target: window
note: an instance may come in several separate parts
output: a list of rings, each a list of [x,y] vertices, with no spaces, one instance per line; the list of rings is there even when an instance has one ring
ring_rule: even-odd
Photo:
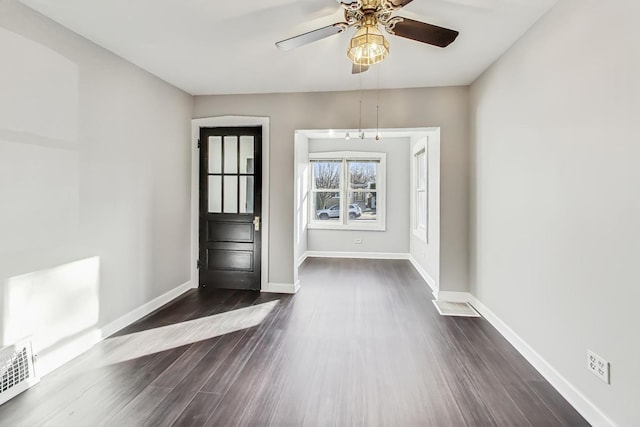
[[[336,160],[319,160],[315,161],[311,161],[311,168],[312,174],[311,183],[312,187],[311,192],[312,207],[315,212],[318,219],[334,221],[340,221],[341,217],[340,200],[343,186],[342,183],[342,161]]]
[[[329,152],[327,153],[310,153],[310,195],[311,199],[309,215],[310,219],[309,228],[347,229],[384,230],[384,178],[386,159],[386,155],[382,153],[348,152]]]
[[[414,149],[413,160],[413,202],[414,207],[413,218],[413,228],[414,234],[423,240],[427,241],[428,219],[428,195],[427,191],[428,179],[426,148],[425,143],[418,143]]]

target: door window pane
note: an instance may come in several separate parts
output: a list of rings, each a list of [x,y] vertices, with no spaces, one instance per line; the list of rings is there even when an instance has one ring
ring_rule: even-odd
[[[238,181],[237,176],[224,176],[224,206],[223,213],[238,213]]]
[[[250,174],[254,173],[254,136],[240,136],[240,173],[245,173]]]
[[[238,173],[238,136],[224,136],[224,173]]]
[[[222,181],[221,176],[208,176],[208,212],[213,213],[222,213],[222,198],[221,185]]]
[[[208,172],[211,173],[222,173],[222,138],[219,136],[212,136],[208,138],[208,155],[209,159]]]
[[[254,213],[254,176],[240,176],[240,213]]]

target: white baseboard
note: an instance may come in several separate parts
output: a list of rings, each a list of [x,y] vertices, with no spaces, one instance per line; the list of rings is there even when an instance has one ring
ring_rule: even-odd
[[[297,268],[299,268],[309,256],[309,252],[306,252],[298,259],[297,264]]]
[[[427,272],[417,261],[413,256],[409,255],[408,259],[411,263],[428,285],[431,289],[435,296],[437,292],[436,282]]]
[[[300,282],[296,280],[296,283],[277,283],[269,282],[266,286],[262,287],[261,292],[270,293],[274,293],[295,294],[299,290],[300,286]]]
[[[157,297],[106,325],[100,329],[102,339],[103,339],[131,324],[171,301],[181,295],[188,290],[194,288],[191,281],[189,281]]]
[[[467,294],[469,303],[495,328],[504,336],[507,340],[574,408],[593,426],[601,426],[614,427],[617,425],[575,387],[544,359],[523,339],[518,335],[504,322],[498,317],[480,301],[471,294],[463,293],[458,294]]]
[[[88,330],[74,338],[72,341],[39,355],[36,368],[41,377],[46,375],[85,352],[89,350],[95,345],[107,337],[147,315],[179,296],[188,290],[192,288],[191,280],[150,301],[102,327]]]
[[[85,352],[89,350],[96,344],[102,340],[99,329],[90,329],[73,337],[73,339],[61,344],[55,345],[48,349],[42,351],[38,351],[34,368],[38,376],[42,378],[75,358]]]
[[[343,258],[366,259],[398,259],[409,260],[410,255],[406,253],[394,253],[372,252],[351,252],[329,251],[307,251],[304,256],[306,260],[307,257],[332,258]]]

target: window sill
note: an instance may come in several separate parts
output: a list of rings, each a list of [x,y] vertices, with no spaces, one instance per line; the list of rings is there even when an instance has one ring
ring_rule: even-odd
[[[347,231],[351,230],[362,231],[386,231],[386,227],[382,224],[377,223],[373,224],[344,224],[340,223],[336,224],[312,222],[310,222],[307,226],[308,229],[319,230],[343,230]]]

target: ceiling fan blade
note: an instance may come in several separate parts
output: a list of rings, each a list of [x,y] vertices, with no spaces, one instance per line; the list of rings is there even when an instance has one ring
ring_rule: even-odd
[[[348,27],[348,23],[338,23],[324,27],[302,34],[280,41],[276,42],[276,46],[283,51],[287,51],[322,39],[343,32]]]
[[[421,42],[440,47],[446,47],[452,43],[460,33],[454,30],[449,29],[403,17],[391,18],[396,21],[386,30],[391,34]]]
[[[358,74],[367,71],[369,68],[369,66],[365,65],[352,64],[352,74]]]

